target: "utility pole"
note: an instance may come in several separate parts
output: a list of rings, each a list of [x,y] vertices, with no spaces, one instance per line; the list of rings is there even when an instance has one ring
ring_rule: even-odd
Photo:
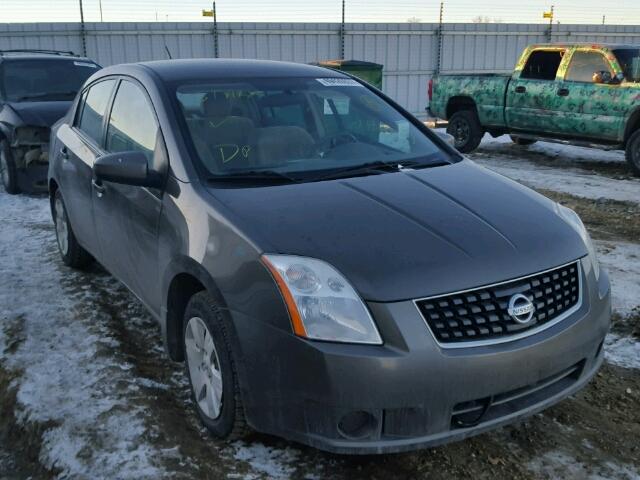
[[[554,15],[554,5],[552,5],[549,12],[543,12],[543,18],[545,19],[549,19],[549,27],[547,31],[547,37],[549,42],[551,42],[552,38],[552,31]]]
[[[85,25],[84,21],[83,4],[83,0],[79,0],[80,16],[80,33],[81,37],[82,47],[83,56],[87,56],[86,44]]]
[[[606,17],[604,14],[602,17],[602,25],[605,25],[605,21]]]
[[[345,53],[345,0],[342,0],[342,13],[341,17],[340,38],[340,59],[344,59]]]
[[[214,46],[214,52],[215,58],[219,58],[219,48],[218,35],[217,20],[216,3],[214,0],[212,5],[213,23]]]
[[[99,0],[99,4],[100,18],[100,22],[103,22],[103,15],[102,4],[102,0]]]
[[[444,6],[444,2],[440,2],[439,19],[439,25],[437,31],[437,39],[436,46],[437,50],[435,72],[436,76],[440,73],[441,61],[442,48],[443,40],[443,20]]]

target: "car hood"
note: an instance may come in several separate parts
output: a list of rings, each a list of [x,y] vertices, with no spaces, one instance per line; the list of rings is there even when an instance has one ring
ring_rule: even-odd
[[[8,104],[25,125],[43,127],[50,127],[58,120],[65,115],[71,105],[72,101],[49,101],[45,102],[12,102]]]
[[[575,230],[557,215],[552,201],[515,182],[481,167],[468,160],[456,164],[420,170],[312,183],[241,189],[210,189],[211,193],[230,210],[242,231],[267,253],[291,254],[322,259],[337,268],[354,286],[366,301],[398,301],[468,289],[519,277],[564,264],[586,255],[586,247]]]

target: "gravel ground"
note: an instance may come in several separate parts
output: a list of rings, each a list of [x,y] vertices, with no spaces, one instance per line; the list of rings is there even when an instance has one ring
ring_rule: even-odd
[[[58,259],[46,198],[8,195],[0,191],[0,422],[0,478],[209,478],[274,479],[331,478],[341,479],[444,478],[516,479],[543,478],[640,479],[640,412],[640,245],[638,237],[640,182],[627,173],[621,154],[596,152],[572,147],[537,145],[524,149],[488,137],[472,159],[529,185],[578,210],[596,240],[602,264],[610,271],[613,285],[615,322],[607,341],[605,366],[590,385],[577,395],[527,421],[451,445],[409,454],[359,457],[336,456],[263,435],[255,435],[244,442],[227,445],[210,439],[192,412],[183,366],[170,362],[162,348],[159,329],[135,298],[99,267],[83,274],[66,269]]]

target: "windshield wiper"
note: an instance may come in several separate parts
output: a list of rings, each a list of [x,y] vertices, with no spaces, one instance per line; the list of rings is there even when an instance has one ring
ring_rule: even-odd
[[[402,161],[390,162],[377,161],[359,165],[342,168],[334,170],[326,175],[322,175],[313,179],[313,181],[318,181],[352,177],[373,174],[377,174],[393,172],[399,172],[407,169],[427,167],[433,165],[415,161]]]
[[[44,99],[50,97],[68,96],[75,97],[77,91],[69,91],[65,92],[51,92],[36,94],[22,96],[18,98],[18,101],[29,100]]]
[[[296,178],[274,170],[248,170],[250,171],[236,172],[225,174],[215,174],[211,175],[206,179],[210,182],[243,182],[276,183],[280,182],[297,183],[301,180]]]

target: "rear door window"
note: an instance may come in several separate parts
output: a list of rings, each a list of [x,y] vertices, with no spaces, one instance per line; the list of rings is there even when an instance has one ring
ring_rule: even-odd
[[[151,161],[155,150],[157,137],[159,129],[155,114],[145,93],[140,87],[130,81],[122,81],[116,93],[107,129],[106,150],[110,152],[139,151],[145,154],[148,160]]]
[[[111,94],[115,84],[115,80],[105,80],[92,86],[83,94],[76,123],[76,127],[97,144],[101,146],[103,121]]]
[[[520,77],[521,79],[544,80],[551,81],[555,80],[557,72],[563,57],[565,51],[536,50],[531,53],[521,73]]]
[[[564,80],[578,82],[585,82],[592,83],[594,80],[594,73],[604,71],[611,73],[611,68],[608,62],[603,55],[597,52],[578,51],[573,54]]]

